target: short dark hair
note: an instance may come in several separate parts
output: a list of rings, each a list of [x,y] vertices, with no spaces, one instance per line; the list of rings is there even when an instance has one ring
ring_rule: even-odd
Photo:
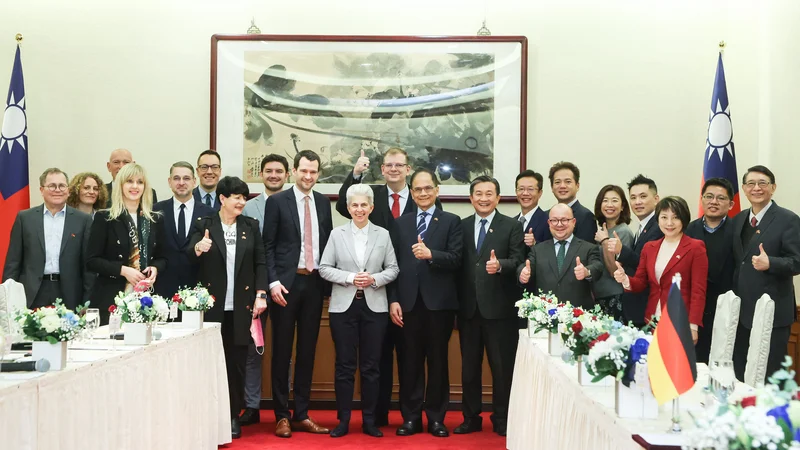
[[[641,184],[647,185],[650,190],[657,194],[658,192],[657,185],[653,179],[649,178],[642,174],[639,174],[629,181],[627,185],[628,191],[630,191],[632,187],[638,185],[643,185]]]
[[[684,199],[678,196],[669,196],[660,200],[657,204],[655,210],[655,217],[657,219],[661,212],[665,210],[672,211],[682,223],[682,232],[685,232],[691,220],[688,204]]]
[[[528,178],[530,177],[536,179],[540,191],[543,187],[543,176],[535,171],[528,169],[518,174],[515,180],[515,188],[518,187],[518,181],[523,178]]]
[[[578,184],[580,177],[580,171],[576,165],[570,162],[565,161],[561,161],[556,163],[550,168],[548,177],[550,181],[551,187],[553,186],[554,176],[555,173],[560,170],[566,169],[571,171],[575,179],[575,183]]]
[[[770,180],[770,184],[775,184],[775,175],[771,170],[766,167],[762,165],[757,165],[751,167],[747,169],[746,173],[742,176],[742,184],[745,184],[746,180],[748,174],[752,172],[760,173],[767,176]]]
[[[284,167],[286,172],[289,172],[289,167],[288,160],[282,155],[272,153],[267,155],[262,159],[261,164],[262,173],[266,165],[271,162],[277,162],[281,163]]]
[[[45,182],[48,175],[53,174],[62,174],[65,178],[68,185],[69,183],[69,177],[65,172],[58,168],[53,167],[47,169],[40,175],[39,179],[40,187],[43,187]]]
[[[413,187],[414,181],[418,174],[422,173],[426,173],[430,175],[435,187],[438,187],[440,183],[439,182],[438,178],[435,173],[431,170],[423,167],[419,168],[411,175],[409,184]]]
[[[621,199],[622,205],[622,209],[619,216],[618,223],[630,224],[631,217],[629,204],[626,197],[625,193],[622,188],[616,185],[610,185],[610,184],[603,187],[598,194],[596,198],[594,210],[595,217],[599,225],[603,225],[606,221],[602,211],[602,205],[605,194],[610,191],[616,192]]]
[[[293,162],[293,168],[296,169],[299,167],[300,159],[305,158],[311,162],[316,161],[318,162],[318,170],[322,170],[321,163],[321,159],[319,155],[315,152],[311,150],[302,150],[295,155]]]
[[[727,192],[730,200],[733,200],[734,196],[734,191],[732,183],[728,180],[724,178],[718,177],[714,177],[706,180],[702,188],[701,195],[705,193],[708,187],[714,186],[718,186],[724,188]]]
[[[207,150],[205,150],[198,155],[197,161],[197,165],[200,165],[200,158],[205,155],[211,155],[216,156],[219,161],[221,166],[221,157],[220,155],[217,151],[210,149]]]
[[[185,168],[189,170],[192,174],[193,178],[194,176],[195,169],[194,168],[189,162],[185,161],[179,161],[177,162],[176,162],[171,165],[169,174],[171,176],[174,169],[177,168]]]
[[[500,186],[498,181],[494,178],[490,176],[486,175],[482,175],[473,179],[470,184],[469,189],[470,197],[473,193],[474,189],[477,184],[481,183],[490,182],[494,184],[496,188],[496,193],[499,197],[500,193]]]
[[[249,190],[248,186],[244,181],[237,177],[231,176],[226,176],[221,178],[216,188],[217,195],[221,196],[230,197],[233,195],[242,195],[245,197],[249,196]]]

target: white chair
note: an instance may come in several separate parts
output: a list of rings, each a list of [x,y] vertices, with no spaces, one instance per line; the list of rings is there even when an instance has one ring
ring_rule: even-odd
[[[11,279],[8,279],[0,285],[0,327],[6,335],[11,335],[16,334],[19,330],[14,320],[15,315],[18,311],[23,310],[27,307],[25,290],[23,285]]]
[[[770,342],[774,318],[774,311],[775,307],[774,302],[768,294],[764,294],[756,303],[753,321],[753,325],[751,330],[744,378],[744,382],[748,385],[754,387],[764,384],[765,380],[767,364],[770,350]]]
[[[739,320],[741,299],[731,290],[718,296],[713,325],[709,361],[732,361],[737,328]]]

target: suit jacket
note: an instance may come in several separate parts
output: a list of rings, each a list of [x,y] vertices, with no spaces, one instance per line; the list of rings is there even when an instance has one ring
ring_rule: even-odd
[[[259,194],[259,195],[247,201],[243,210],[242,214],[248,217],[256,219],[259,223],[261,233],[263,238],[263,220],[265,213],[266,200],[263,194]]]
[[[549,229],[548,218],[548,212],[543,210],[542,208],[538,208],[533,215],[523,231],[523,235],[531,231],[533,231],[534,238],[537,243],[542,242],[552,237]],[[513,218],[518,222],[521,214],[518,214]]]
[[[522,238],[522,229],[518,221],[496,211],[491,223],[488,224],[487,235],[480,250],[476,250],[475,233],[475,213],[461,220],[461,228],[463,243],[461,273],[459,288],[460,309],[459,316],[467,319],[472,318],[478,310],[485,319],[501,319],[517,317],[517,310],[513,304],[521,297],[521,290],[516,281],[516,269],[524,260],[526,247]],[[500,273],[490,275],[486,271],[486,265],[493,249],[501,267]]]
[[[576,223],[574,231],[574,235],[580,239],[593,244],[597,228],[597,223],[595,217],[592,212],[577,201],[571,206],[573,214],[576,219]],[[547,232],[548,234],[547,239],[553,238],[551,237],[548,227]]]
[[[154,210],[162,213],[161,229],[162,237],[162,255],[165,259],[168,270],[158,274],[154,288],[155,293],[166,298],[170,298],[183,286],[194,287],[197,283],[197,264],[191,263],[186,253],[191,235],[192,225],[202,217],[210,216],[215,213],[212,209],[201,203],[195,201],[192,216],[186,218],[186,227],[189,234],[186,238],[178,236],[174,211],[175,199],[171,198],[155,205]]]
[[[12,279],[24,285],[28,307],[32,304],[40,287],[44,273],[46,253],[45,248],[44,221],[44,205],[40,205],[18,213],[11,231],[9,246],[4,269],[3,280]],[[92,221],[92,217],[67,205],[65,213],[64,225],[59,254],[60,287],[64,304],[72,310],[87,300],[95,277],[85,269],[86,253]]]
[[[685,234],[690,237],[704,241],[708,259],[708,275],[706,291],[706,300],[704,316],[714,315],[716,308],[717,300],[720,295],[733,289],[733,276],[735,269],[733,254],[733,218],[728,218],[713,234],[722,233],[716,246],[710,244],[712,235],[707,235],[702,222],[702,218],[693,221],[688,225]]]
[[[286,289],[291,291],[299,261],[300,251],[302,244],[297,202],[294,189],[288,189],[270,197],[266,203],[265,214],[262,224],[265,231],[263,237],[266,250],[266,260],[269,282],[279,281]],[[333,227],[330,202],[324,195],[317,192],[313,192],[319,230],[319,246],[320,258],[323,253]],[[330,285],[326,283],[324,290],[324,295],[330,295]]]
[[[638,267],[642,250],[647,242],[653,241],[663,238],[664,236],[658,225],[658,218],[654,215],[635,241],[632,247],[623,245],[620,253],[617,259],[623,267],[626,273],[629,277],[634,276]],[[636,324],[644,324],[645,310],[648,303],[649,293],[648,287],[642,291],[636,293],[627,291],[622,295],[623,311],[626,320],[632,320]]]
[[[205,191],[201,198],[200,187],[195,187],[193,191],[193,195],[195,199],[195,201],[201,203],[205,205],[204,199]],[[219,211],[221,205],[219,195],[217,194],[214,199],[214,202],[211,208],[215,211]]]
[[[766,292],[775,302],[774,328],[791,326],[795,319],[795,294],[793,284],[793,276],[800,274],[800,218],[793,212],[779,206],[773,202],[758,225],[757,231],[746,246],[742,242],[741,236],[743,227],[748,226],[750,209],[743,211],[734,217],[732,225],[734,262],[736,269],[734,276],[734,291],[741,299],[740,324],[748,328],[752,327],[755,303]],[[752,257],[760,254],[759,245],[763,245],[764,251],[769,256],[770,268],[766,271],[756,271],[752,265]]]
[[[236,345],[248,345],[251,341],[249,328],[252,320],[252,310],[257,290],[269,291],[268,286],[264,251],[258,222],[254,219],[241,215],[236,218],[236,249],[233,280],[234,284],[233,291],[234,341]],[[193,222],[192,232],[186,252],[190,261],[198,265],[198,280],[215,298],[215,304],[204,316],[206,321],[223,323],[225,302],[228,282],[226,261],[227,251],[221,220],[218,214],[213,214]],[[213,244],[210,250],[197,256],[193,248],[204,236],[205,230],[209,230],[209,234]]]
[[[679,273],[681,277],[680,288],[682,297],[686,306],[690,323],[699,326],[703,325],[703,316],[706,298],[706,286],[708,274],[708,259],[703,241],[692,238],[684,234],[673,255],[668,262],[659,281],[655,274],[655,264],[663,239],[649,242],[644,246],[641,256],[640,263],[634,276],[630,278],[630,290],[636,292],[649,288],[649,296],[647,306],[645,310],[645,320],[649,322],[650,317],[655,314],[660,299],[662,309],[666,304],[673,276]]]
[[[107,202],[105,208],[111,208],[112,200],[112,190],[113,184],[114,183],[110,182],[105,185],[108,193],[108,197]],[[157,197],[156,190],[151,188],[152,196],[152,200],[154,205],[158,202]],[[95,208],[98,209],[100,208]]]
[[[363,289],[366,302],[371,311],[378,313],[388,312],[388,301],[386,286],[397,278],[399,270],[393,246],[388,231],[371,223],[367,224],[368,230],[367,245],[364,257],[366,263],[361,265],[357,262],[354,239],[350,222],[333,230],[320,262],[320,274],[322,278],[332,283],[332,293],[329,306],[329,313],[337,313],[346,312],[350,306],[358,288],[346,281],[349,275],[364,271],[371,273],[376,282],[373,286]]]
[[[594,306],[591,281],[587,280],[576,280],[574,273],[576,265],[576,257],[580,258],[581,262],[590,272],[591,278],[596,280],[600,277],[604,268],[599,249],[597,245],[580,239],[573,235],[572,241],[568,247],[562,269],[558,270],[554,239],[549,239],[534,246],[529,249],[527,258],[531,263],[531,277],[529,285],[533,285],[535,291],[551,292],[562,302],[568,301],[573,305],[588,309]],[[516,270],[517,281],[524,266],[524,259],[522,264]]]
[[[400,303],[402,311],[409,311],[413,309],[419,294],[428,310],[445,310],[456,311],[460,308],[457,293],[457,279],[461,262],[463,243],[459,217],[435,207],[433,215],[425,233],[424,242],[431,252],[432,260],[419,260],[413,255],[412,246],[418,242],[417,225],[418,209],[412,214],[401,215],[396,221],[398,244],[395,248],[400,272],[390,291],[390,303]]]

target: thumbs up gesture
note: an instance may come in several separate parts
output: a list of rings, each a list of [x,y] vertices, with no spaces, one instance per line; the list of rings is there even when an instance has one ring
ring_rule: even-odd
[[[756,271],[765,271],[770,268],[770,264],[769,257],[764,250],[763,244],[759,244],[760,254],[752,256],[752,264]]]
[[[357,161],[354,167],[353,172],[354,177],[360,177],[361,174],[368,169],[369,165],[369,158],[365,154],[363,148],[360,153],[360,156]]]
[[[602,227],[596,232],[595,236],[595,240],[597,243],[601,243],[604,239],[609,239],[607,228],[605,223],[603,223]]]
[[[579,257],[576,257],[576,265],[574,270],[575,276],[577,280],[583,280],[590,276],[590,272],[581,262]]]
[[[490,257],[486,264],[486,270],[488,274],[495,274],[500,272],[501,267],[500,263],[495,254],[495,252],[492,248],[490,255]]]
[[[418,235],[418,240],[417,244],[412,245],[412,251],[414,255],[417,259],[424,260],[428,260],[432,259],[432,254],[430,249],[426,245],[420,235]]]
[[[613,233],[614,238],[609,238],[606,245],[606,251],[612,254],[617,255],[621,252],[622,246],[622,242],[615,230]]]
[[[522,284],[526,284],[529,282],[531,275],[531,264],[529,259],[526,259],[525,265],[521,271],[520,274],[519,278],[519,282]]]
[[[622,266],[619,262],[616,262],[617,269],[613,274],[614,278],[616,281],[624,286],[628,284],[629,284],[628,276],[626,274]]]
[[[524,234],[524,242],[526,246],[530,247],[536,244],[536,241],[532,229],[529,229],[527,233]]]
[[[195,246],[195,251],[198,257],[202,253],[208,252],[210,250],[212,243],[209,232],[206,228],[204,238],[198,242]]]

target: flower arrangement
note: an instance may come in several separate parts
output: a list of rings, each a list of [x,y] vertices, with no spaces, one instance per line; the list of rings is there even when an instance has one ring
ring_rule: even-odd
[[[86,321],[81,312],[89,306],[89,302],[77,308],[75,312],[67,308],[60,299],[56,299],[54,305],[31,310],[25,309],[18,312],[16,318],[26,339],[33,341],[45,341],[54,344],[75,339],[85,327]]]
[[[558,307],[558,299],[550,292],[545,294],[540,290],[538,295],[530,293],[526,291],[522,299],[516,302],[515,305],[518,309],[518,316],[524,318],[531,320],[534,324],[536,333],[547,330],[553,333],[557,332],[558,321],[556,317],[554,317]]]
[[[158,295],[152,294],[152,288],[151,283],[147,280],[143,280],[134,287],[133,291],[129,293],[121,292],[115,297],[114,305],[109,306],[109,313],[121,316],[122,323],[149,323],[153,322],[164,321],[168,318],[169,312],[169,307],[165,299]]]
[[[566,334],[562,334],[562,338],[566,347],[572,352],[574,359],[588,354],[591,344],[603,334],[607,334],[605,330],[611,327],[612,319],[602,315],[600,311],[600,307],[597,305],[593,311],[587,312],[579,308],[573,308],[572,315],[572,320]]]
[[[608,328],[588,344],[588,351],[584,360],[587,370],[593,377],[594,382],[598,381],[607,376],[620,380],[627,386],[634,378],[636,363],[645,363],[649,346],[648,335],[645,331],[632,327],[624,325],[617,321],[609,320],[605,322]]]
[[[198,284],[195,288],[191,288],[185,287],[177,292],[172,298],[172,302],[176,304],[181,311],[209,311],[214,305],[215,301],[215,297],[209,293],[207,289]]]

